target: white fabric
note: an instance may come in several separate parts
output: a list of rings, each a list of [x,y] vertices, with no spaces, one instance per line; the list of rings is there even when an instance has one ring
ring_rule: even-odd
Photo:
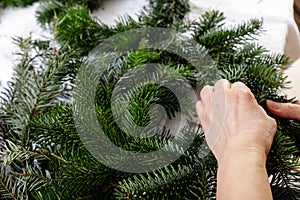
[[[50,35],[45,33],[41,27],[37,24],[35,16],[35,12],[38,7],[38,4],[33,4],[35,5],[25,8],[8,8],[4,10],[0,10],[0,73],[0,83],[2,87],[6,87],[6,82],[9,81],[12,75],[13,62],[15,61],[16,57],[14,54],[18,49],[14,43],[12,38],[18,37],[27,37],[32,36],[33,39],[38,38],[44,37],[45,34]]]
[[[300,100],[300,65],[300,59],[299,59],[293,63],[291,67],[284,71],[285,75],[288,76],[288,79],[291,83],[291,88],[290,88],[285,92],[290,98],[297,97],[298,100]]]
[[[147,0],[104,0],[102,4],[104,4],[98,10],[92,13],[92,14],[98,18],[104,23],[109,25],[113,25],[118,18],[127,14],[131,16],[133,19],[138,20],[137,16],[144,6],[147,6],[149,1]]]

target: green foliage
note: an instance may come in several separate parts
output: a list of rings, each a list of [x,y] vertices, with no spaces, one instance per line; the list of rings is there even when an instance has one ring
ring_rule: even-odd
[[[66,11],[65,15],[58,19],[56,33],[56,38],[59,42],[63,43],[65,42],[73,48],[79,47],[83,47],[88,50],[90,50],[97,45],[101,37],[107,38],[107,36],[112,34],[111,30],[107,27],[101,27],[99,23],[94,20],[89,14],[88,8],[80,6],[75,6]],[[103,35],[102,31],[107,33]]]
[[[49,47],[49,41],[34,41],[29,38],[27,39],[18,38],[16,42],[19,46],[20,50],[19,54],[19,65],[16,66],[13,80],[8,88],[1,98],[1,122],[2,120],[1,136],[4,140],[1,144],[1,181],[1,193],[0,197],[3,199],[27,199],[31,192],[44,185],[51,183],[54,170],[57,157],[52,156],[50,152],[45,149],[36,147],[39,145],[35,139],[38,135],[33,134],[31,130],[34,119],[38,116],[40,112],[46,111],[63,98],[67,98],[69,93],[66,81],[70,81],[76,72],[76,66],[80,67],[80,58],[75,56],[75,51],[62,48],[63,52],[57,51]],[[68,68],[72,62],[77,62],[72,64],[72,68]]]
[[[142,12],[140,16],[140,21],[144,23],[149,26],[166,27],[164,28],[168,27],[174,23],[180,21],[184,18],[186,13],[190,10],[189,4],[187,0],[179,0],[175,1],[171,0],[163,0],[159,1],[155,0],[150,0],[150,4],[149,8],[145,8]]]
[[[40,4],[39,10],[36,13],[37,20],[39,24],[45,27],[48,25],[53,25],[52,23],[56,20],[59,15],[64,15],[66,10],[67,10],[72,7],[78,5],[85,6],[91,11],[98,10],[103,0],[0,0],[0,7],[24,7],[29,6],[36,2],[39,2]]]
[[[108,26],[89,15],[89,9],[85,6],[76,6],[66,10],[63,14],[59,15],[55,27],[57,40],[62,43],[66,43],[73,48],[80,49],[84,54],[90,51],[105,39],[113,35],[136,28],[141,28],[146,26],[155,27],[168,27],[175,23],[182,21],[184,16],[189,10],[189,5],[187,0],[172,1],[168,0],[162,1],[150,1],[150,7],[143,10],[138,21],[133,20],[131,17],[127,16],[119,19],[115,26]]]
[[[164,168],[150,173],[144,174],[139,174],[132,177],[120,183],[121,191],[117,191],[116,195],[118,199],[154,199],[152,200],[161,199],[178,199],[179,196],[181,200],[182,199],[215,199],[214,193],[215,191],[215,179],[213,174],[208,170],[204,168],[194,169],[190,166],[182,166],[178,165],[175,169],[173,166]]]
[[[30,5],[31,5],[36,2],[40,0],[1,0],[0,2],[0,6],[3,7],[10,7],[8,6],[17,7],[24,7]]]
[[[203,149],[204,134],[201,128],[190,121],[178,137],[180,142],[185,142],[192,134],[197,135],[191,145],[185,152],[172,143],[175,138],[166,126],[158,130],[150,129],[151,138],[140,138],[128,135],[117,124],[112,112],[111,104],[113,92],[117,83],[122,80],[125,85],[130,85],[133,79],[129,71],[136,66],[146,66],[150,63],[160,63],[158,69],[152,78],[158,78],[162,72],[173,72],[172,77],[176,80],[176,74],[183,75],[196,90],[202,84],[195,66],[183,59],[166,51],[148,50],[138,50],[130,51],[116,59],[113,64],[109,65],[100,80],[95,97],[95,110],[102,129],[114,144],[128,151],[147,152],[160,149],[164,146],[170,152],[182,152],[182,156],[170,165],[147,173],[133,174],[116,170],[104,165],[94,158],[82,143],[74,121],[72,103],[70,96],[79,67],[87,66],[85,57],[89,51],[107,38],[121,32],[135,28],[154,26],[170,27],[182,32],[191,32],[194,40],[207,49],[214,61],[214,66],[218,71],[218,78],[226,78],[232,82],[242,81],[249,86],[260,104],[265,107],[266,98],[284,102],[294,102],[279,93],[289,86],[286,77],[278,70],[288,65],[288,59],[282,55],[270,55],[264,48],[253,43],[255,36],[261,32],[261,21],[255,20],[229,28],[224,28],[224,17],[222,13],[215,11],[205,13],[198,21],[186,22],[182,20],[189,8],[187,0],[150,0],[150,6],[141,13],[138,22],[129,17],[121,18],[116,26],[107,26],[90,16],[86,1],[68,8],[58,15],[54,28],[54,37],[59,44],[57,45],[51,41],[40,41],[18,38],[15,43],[19,46],[19,58],[12,81],[1,97],[0,116],[0,199],[71,199],[215,199],[217,162],[211,153],[203,158],[200,153]],[[300,142],[300,121],[282,119],[277,117],[278,130],[267,162],[267,170],[270,177],[274,199],[300,199],[300,172],[296,170],[299,166]],[[129,111],[133,121],[140,125],[150,124],[151,106],[158,104],[165,106],[168,119],[173,119],[176,112],[181,111],[177,98],[166,88],[156,84],[136,86],[137,92],[132,96],[125,94],[124,98],[130,100]],[[203,53],[203,48],[196,50],[183,45],[185,53],[193,57]],[[150,41],[142,40],[139,35],[133,39],[140,47],[147,46]],[[182,44],[188,44],[190,39],[182,38]],[[132,125],[124,123],[125,129],[130,130]],[[53,16],[52,10],[49,5],[49,17]],[[133,41],[121,41],[121,46]],[[58,7],[65,6],[57,1]],[[119,157],[121,165],[123,158]]]
[[[1,6],[6,7],[10,6],[17,7],[23,7],[31,5],[36,2],[40,1],[43,7],[42,11],[43,10],[47,8],[47,10],[48,11],[52,10],[54,15],[54,11],[55,11],[57,15],[59,13],[56,11],[62,12],[64,8],[73,6],[77,4],[89,6],[89,9],[94,10],[98,8],[101,2],[101,0],[49,0],[51,1],[47,0],[1,0],[0,3]],[[50,22],[50,20],[48,20],[55,16],[53,15],[45,21]],[[46,5],[51,7],[53,9],[50,9],[46,7]],[[60,5],[59,7],[57,6],[52,7],[54,6],[52,5]]]
[[[79,5],[85,6],[91,11],[98,9],[101,4],[103,0],[42,0],[41,3],[40,8],[37,12],[37,19],[40,24],[44,26],[51,23],[56,20],[58,16],[63,16],[65,13],[65,11],[74,6]]]
[[[256,20],[251,20],[247,23],[245,23],[229,29],[218,29],[214,31],[210,24],[207,24],[208,28],[209,28],[210,32],[206,33],[201,30],[201,28],[195,30],[194,39],[202,45],[209,49],[209,53],[213,55],[216,54],[218,55],[223,52],[227,54],[234,51],[239,45],[243,45],[247,43],[250,39],[254,39],[255,35],[259,34],[262,21]],[[217,20],[216,27],[219,23]],[[218,17],[222,18],[222,15]]]

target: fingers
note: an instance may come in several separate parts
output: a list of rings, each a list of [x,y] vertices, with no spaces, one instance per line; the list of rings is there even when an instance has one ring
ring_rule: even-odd
[[[201,98],[201,99],[205,105],[209,105],[211,101],[212,96],[214,91],[214,87],[208,85],[206,86],[202,89],[200,94]]]
[[[250,89],[250,88],[247,87],[244,83],[240,82],[236,82],[232,84],[231,89],[235,91],[237,93],[236,96],[241,97],[244,99],[250,100],[254,100],[256,101],[254,96]]]
[[[202,89],[200,94],[201,98],[201,100],[197,102],[197,105],[196,105],[198,116],[200,120],[200,122],[204,130],[206,132],[210,123],[210,119],[209,116],[211,112],[212,97],[214,89],[212,86],[208,86],[208,85]]]
[[[231,88],[231,84],[228,80],[222,79],[218,81],[217,82],[214,87],[208,85],[206,86],[202,89],[200,94],[201,98],[201,102],[203,106],[203,109],[209,114],[207,115],[211,115],[213,105],[213,97],[214,99],[223,97],[224,99],[224,91]]]
[[[236,82],[232,84],[231,88],[234,89],[242,90],[246,92],[251,92],[251,91],[244,83],[240,82]]]
[[[210,121],[208,117],[207,113],[204,106],[203,107],[203,103],[202,101],[198,101],[196,105],[196,108],[198,116],[200,120],[200,122],[205,132],[206,130],[207,132],[208,128]]]
[[[222,79],[217,82],[214,87],[208,85],[204,87],[201,91],[200,95],[201,97],[201,101],[198,101],[196,106],[199,119],[205,132],[207,132],[213,116],[213,112],[221,112],[222,109],[218,109],[217,107],[223,105],[225,101],[222,101],[216,105],[216,99],[224,99],[224,90],[229,89],[231,85],[229,81]]]
[[[279,117],[288,118],[293,119],[300,120],[300,106],[299,104],[285,103],[280,103],[268,100],[267,102],[267,106],[270,111],[275,115]]]
[[[231,86],[231,84],[228,80],[224,79],[218,80],[214,87],[212,86],[207,85],[202,89],[200,94],[202,103],[203,103],[203,107],[205,108],[209,115],[211,115],[211,110],[213,106],[213,98],[216,99],[220,99],[220,98],[224,99],[224,91],[229,90]]]
[[[222,80],[217,81],[214,88],[215,88],[215,91],[230,89],[231,88],[231,84],[228,80],[224,79],[220,79]]]
[[[202,100],[211,100],[212,96],[214,92],[222,91],[228,89],[232,88],[231,87],[231,83],[228,80],[224,79],[220,79],[222,80],[217,81],[214,87],[212,86],[206,85],[201,91],[200,95]]]

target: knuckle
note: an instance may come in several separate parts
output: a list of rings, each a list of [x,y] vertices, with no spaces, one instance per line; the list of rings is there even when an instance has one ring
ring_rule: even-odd
[[[270,117],[268,117],[268,119],[271,131],[275,133],[277,128],[277,123],[275,119]]]
[[[238,81],[233,84],[244,86],[245,84],[243,82],[239,81]]]
[[[277,127],[277,123],[275,119],[270,117],[269,116],[271,124],[271,125],[275,127]]]
[[[231,84],[230,83],[228,80],[224,79],[221,79],[217,81],[215,85],[216,88],[223,88]]]
[[[238,88],[249,88],[242,82],[238,81],[234,83],[233,82],[233,86],[237,87]]]
[[[211,95],[213,88],[213,87],[209,85],[205,85],[207,86],[204,86],[200,93],[201,98],[203,98]]]
[[[203,106],[202,107],[202,102],[201,101],[197,101],[196,104],[196,108],[197,110],[201,110]]]
[[[245,100],[253,99],[254,97],[254,96],[250,90],[243,88],[236,88],[234,92],[236,96],[240,97],[238,98],[247,99]]]
[[[285,104],[287,105],[287,109],[292,112],[294,109],[294,105],[290,103],[287,103],[289,104]]]
[[[230,82],[226,79],[221,79],[219,80],[218,80],[216,84],[219,83],[226,83]]]

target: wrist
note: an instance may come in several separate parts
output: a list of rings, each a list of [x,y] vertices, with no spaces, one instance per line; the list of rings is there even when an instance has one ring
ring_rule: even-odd
[[[257,199],[272,199],[272,196],[267,173],[265,165],[266,161],[266,156],[256,150],[252,151],[247,151],[243,151],[231,152],[231,154],[225,154],[220,161],[217,174],[217,199],[241,199],[241,197],[248,200]]]
[[[225,151],[224,152],[220,158],[218,159],[218,163],[219,167],[222,166],[231,165],[229,164],[233,163],[241,165],[245,165],[254,167],[254,166],[266,168],[265,167],[267,157],[266,153],[265,153],[254,148],[248,148],[240,149],[242,148],[238,149]]]

